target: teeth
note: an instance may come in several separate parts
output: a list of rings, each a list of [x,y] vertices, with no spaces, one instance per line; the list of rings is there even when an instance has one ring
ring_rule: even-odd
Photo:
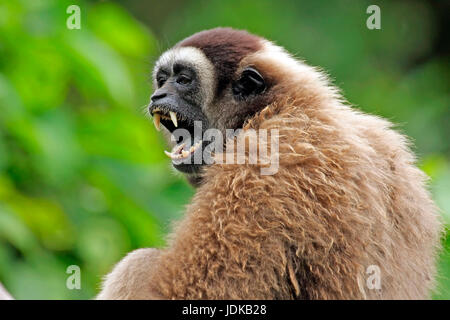
[[[181,159],[181,158],[185,158],[187,156],[183,156],[183,154],[176,154],[166,151],[164,151],[167,156],[174,160]]]
[[[170,112],[170,116],[172,121],[176,128],[177,127],[178,127],[177,119],[176,114],[175,112],[171,111]]]
[[[166,155],[172,159],[177,159],[181,158],[181,154],[174,154],[165,150],[164,152]]]
[[[201,144],[202,141],[200,141],[202,140],[198,141],[195,145],[191,146],[190,151],[191,153],[198,149],[198,148]]]
[[[160,131],[160,119],[161,117],[159,113],[154,113],[153,116],[153,121],[155,126],[158,131]]]
[[[189,148],[189,150],[184,150],[183,148],[185,147],[185,143],[182,144],[173,149],[172,152],[166,151],[164,151],[166,155],[172,159],[172,160],[176,160],[186,158],[191,154],[194,153],[196,149],[200,146],[202,141],[199,141],[194,145]]]
[[[177,154],[184,148],[185,144],[184,142],[183,144],[182,144],[177,147],[176,148],[172,153],[175,154]]]
[[[186,143],[183,143],[175,148],[172,152],[164,151],[166,155],[173,159],[178,159],[182,158],[182,154],[180,154],[180,151],[184,148],[185,144]]]

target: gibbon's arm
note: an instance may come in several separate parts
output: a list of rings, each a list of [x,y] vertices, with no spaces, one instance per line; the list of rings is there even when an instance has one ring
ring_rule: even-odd
[[[214,176],[214,180],[223,184],[212,187],[211,183],[199,188],[197,193],[184,218],[176,227],[168,248],[164,250],[146,249],[134,251],[122,260],[107,277],[98,299],[212,299],[273,298],[283,292],[282,298],[287,298],[290,291],[287,282],[279,277],[286,277],[287,263],[286,253],[280,249],[284,246],[279,240],[270,236],[273,229],[281,226],[267,219],[270,212],[264,210],[260,200],[246,195],[245,176],[230,179],[230,175]],[[232,184],[239,189],[240,194],[234,192]],[[231,189],[230,192],[221,191]]]
[[[0,282],[0,300],[13,300],[13,298],[6,290]]]
[[[150,299],[162,298],[151,292],[149,282],[150,274],[157,262],[160,252],[158,249],[148,248],[146,249],[139,249],[130,253],[115,266],[112,272],[105,277],[102,290],[96,298],[98,300],[110,300],[114,299],[121,300],[125,299],[129,300]]]

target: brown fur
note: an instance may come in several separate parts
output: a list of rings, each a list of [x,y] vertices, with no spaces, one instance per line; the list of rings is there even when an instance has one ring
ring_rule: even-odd
[[[160,251],[137,251],[120,263],[108,277],[100,298],[236,299],[428,299],[434,283],[436,260],[441,228],[436,209],[426,189],[426,177],[416,166],[406,138],[392,129],[388,121],[357,111],[345,105],[336,90],[320,72],[299,62],[299,69],[289,68],[293,62],[282,64],[266,47],[244,57],[235,71],[251,64],[275,84],[270,93],[274,100],[247,122],[245,128],[279,129],[280,135],[279,151],[280,167],[278,173],[272,176],[261,176],[259,165],[212,165],[205,170],[202,183],[182,219],[173,232],[168,247]],[[366,285],[366,268],[376,264],[381,270],[381,290],[371,290]]]

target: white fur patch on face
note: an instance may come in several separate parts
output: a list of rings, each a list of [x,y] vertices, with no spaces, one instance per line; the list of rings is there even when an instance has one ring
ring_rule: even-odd
[[[153,73],[154,86],[156,89],[156,75],[159,69],[162,67],[172,70],[173,65],[178,62],[186,62],[193,66],[196,71],[200,81],[201,89],[201,93],[203,97],[202,101],[204,106],[210,104],[214,96],[214,90],[216,86],[216,76],[214,67],[201,50],[193,47],[181,47],[177,48],[171,49],[163,53],[156,63]]]

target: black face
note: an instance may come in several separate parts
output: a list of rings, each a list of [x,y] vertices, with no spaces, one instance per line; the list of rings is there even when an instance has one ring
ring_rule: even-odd
[[[203,159],[202,155],[209,143],[201,140],[204,132],[212,125],[217,124],[217,120],[220,116],[227,115],[235,109],[235,116],[241,116],[242,112],[246,105],[251,105],[252,99],[264,92],[266,88],[266,84],[261,74],[254,68],[245,68],[227,87],[232,97],[232,101],[225,102],[216,97],[208,100],[227,110],[217,110],[217,106],[204,106],[206,97],[204,97],[197,71],[188,63],[176,62],[170,70],[162,67],[158,70],[155,77],[157,88],[151,98],[151,103],[148,111],[153,115],[155,124],[158,128],[160,123],[172,134],[177,144],[169,155],[172,159],[173,166],[180,171],[192,175],[197,179],[197,175],[205,162],[197,159]],[[214,113],[209,112],[211,120],[201,111],[210,108],[214,108]],[[224,96],[231,97],[222,92],[222,100]],[[238,123],[243,124],[244,119]],[[234,127],[228,129],[238,129]]]
[[[208,122],[201,109],[202,102],[200,92],[200,83],[196,72],[188,63],[175,63],[171,69],[160,68],[156,75],[157,89],[151,97],[151,102],[149,110],[154,118],[160,117],[160,123],[171,133],[173,133],[178,145],[186,142],[186,149],[192,145],[192,141],[185,141],[182,136],[177,135],[177,131],[183,133],[182,130],[175,131],[176,129],[186,129],[190,137],[194,138],[196,133],[201,136],[202,131],[198,132],[194,130],[194,122],[199,120],[202,124],[203,132],[208,126]],[[177,161],[173,161],[174,168],[186,173],[194,173],[198,171],[199,165],[193,164],[193,161]],[[201,151],[200,147],[197,152]],[[172,118],[176,117],[176,120]]]

